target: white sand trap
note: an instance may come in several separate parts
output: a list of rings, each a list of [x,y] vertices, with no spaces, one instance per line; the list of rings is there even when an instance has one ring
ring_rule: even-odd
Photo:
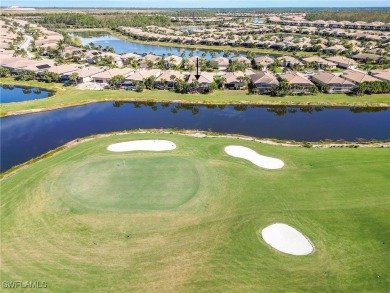
[[[288,225],[281,223],[276,223],[267,227],[262,230],[261,234],[265,242],[274,248],[278,250],[287,254],[296,255],[307,255],[313,252],[313,246],[309,240],[302,233]]]
[[[284,162],[282,160],[270,157],[260,155],[260,154],[249,148],[241,146],[227,146],[226,148],[225,146],[225,151],[228,155],[248,160],[254,164],[262,168],[269,169],[279,169],[283,167],[284,166]]]
[[[165,140],[134,140],[136,141],[131,141],[118,143],[109,145],[107,148],[107,150],[114,152],[140,151],[163,151],[172,150],[176,148],[176,146],[173,142]]]

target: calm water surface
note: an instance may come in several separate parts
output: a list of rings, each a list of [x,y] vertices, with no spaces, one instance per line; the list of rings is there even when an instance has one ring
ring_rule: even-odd
[[[24,101],[31,100],[46,98],[52,95],[53,93],[49,91],[43,89],[30,87],[26,87],[10,85],[1,85],[0,88],[0,103],[5,103],[20,102]]]
[[[317,141],[326,139],[355,141],[361,139],[369,140],[373,139],[378,140],[390,139],[390,108],[370,109],[350,108],[298,107],[267,107],[234,105],[226,106],[201,106],[155,103],[119,103],[105,102],[45,112],[23,115],[13,116],[0,119],[1,154],[1,168],[2,172],[13,166],[45,153],[74,139],[94,134],[115,131],[144,128],[170,128],[207,130],[267,138],[288,139],[300,141]]]

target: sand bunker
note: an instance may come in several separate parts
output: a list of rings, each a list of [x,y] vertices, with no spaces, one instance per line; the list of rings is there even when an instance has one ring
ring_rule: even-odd
[[[307,255],[313,252],[313,246],[310,242],[302,233],[288,225],[281,223],[276,223],[267,227],[262,230],[261,234],[265,242],[274,248],[278,250],[287,254],[296,255]]]
[[[260,155],[260,154],[249,148],[241,146],[227,146],[226,148],[225,146],[225,151],[228,155],[248,160],[254,164],[262,168],[269,169],[279,169],[283,167],[284,166],[284,162],[282,160],[270,157]]]
[[[136,141],[131,141],[118,143],[109,145],[107,149],[108,150],[114,152],[140,151],[163,151],[172,150],[176,148],[176,146],[173,142],[165,140],[134,140]]]

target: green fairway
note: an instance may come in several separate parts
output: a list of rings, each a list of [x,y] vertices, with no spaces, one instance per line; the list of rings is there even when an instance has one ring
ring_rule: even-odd
[[[390,150],[385,148],[310,148],[277,146],[233,138],[213,137],[200,138],[175,134],[151,133],[132,133],[89,139],[21,169],[1,181],[1,255],[0,260],[1,282],[18,281],[47,281],[47,292],[390,292]],[[306,256],[294,256],[281,253],[265,243],[260,234],[262,229],[275,222],[285,223],[297,229],[309,238],[315,248],[314,253]],[[115,153],[107,150],[109,144],[142,139],[165,139],[176,143],[177,149],[161,152],[142,151]],[[246,160],[228,156],[223,149],[228,145],[240,145],[248,147],[263,155],[283,160],[285,164],[281,170],[262,169]]]

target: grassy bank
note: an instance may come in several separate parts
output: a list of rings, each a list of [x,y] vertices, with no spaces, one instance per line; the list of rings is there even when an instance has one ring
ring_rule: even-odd
[[[79,143],[31,165],[2,181],[0,216],[1,224],[1,281],[24,280],[39,280],[47,282],[47,292],[81,291],[86,292],[128,291],[135,292],[281,292],[287,290],[293,292],[387,292],[390,285],[388,281],[389,204],[387,171],[389,167],[387,149],[313,149],[275,146],[224,138],[200,138],[158,133],[107,136]],[[315,246],[315,253],[301,257],[283,254],[268,246],[260,237],[260,230],[275,222],[283,222],[295,227],[307,236]],[[175,150],[161,153],[147,152],[110,153],[106,149],[109,144],[130,140],[159,138],[172,141],[178,146]],[[227,156],[223,151],[224,147],[231,144],[247,146],[264,155],[282,159],[286,165],[280,170],[261,169],[247,161]]]
[[[96,102],[109,101],[132,101],[155,102],[175,102],[199,104],[245,104],[268,105],[302,105],[343,106],[358,106],[383,107],[390,106],[390,95],[386,94],[378,95],[368,95],[360,97],[350,96],[343,94],[319,94],[315,96],[298,96],[274,97],[262,95],[248,95],[246,91],[237,91],[231,90],[217,91],[210,95],[196,94],[180,94],[165,90],[163,91],[159,90],[145,91],[141,93],[132,91],[118,90],[105,90],[99,91],[79,90],[71,86],[66,87],[61,84],[49,84],[33,81],[15,81],[11,78],[0,78],[0,84],[11,84],[44,88],[56,91],[55,95],[45,99],[35,100],[16,103],[8,103],[0,105],[0,114],[2,117],[12,115],[50,110],[79,105]]]

